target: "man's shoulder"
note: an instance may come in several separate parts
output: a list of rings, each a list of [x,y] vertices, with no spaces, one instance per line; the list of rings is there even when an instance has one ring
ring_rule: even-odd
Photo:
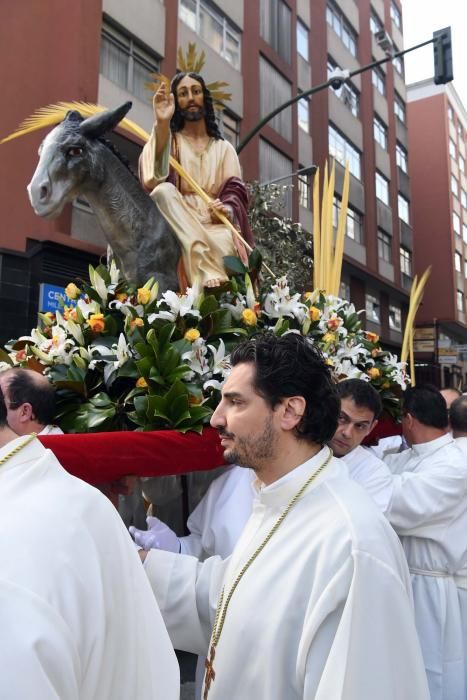
[[[351,465],[356,467],[362,465],[367,465],[375,468],[385,464],[385,463],[369,449],[361,445],[359,445],[346,455],[343,459],[349,466]]]

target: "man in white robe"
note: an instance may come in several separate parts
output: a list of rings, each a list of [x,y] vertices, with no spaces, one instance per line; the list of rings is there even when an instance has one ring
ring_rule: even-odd
[[[0,389],[3,393],[7,409],[7,421],[10,428],[18,435],[28,435],[33,432],[43,435],[62,434],[63,432],[59,427],[53,424],[55,413],[55,389],[47,377],[40,373],[27,368],[13,367],[0,373]]]
[[[157,606],[131,541],[115,509],[101,493],[65,471],[52,453],[33,437],[19,437],[6,425],[6,408],[0,391],[0,620],[0,698],[6,700],[177,700],[179,696],[179,674],[177,662]]]
[[[384,517],[378,512],[368,495],[349,479],[345,465],[334,458],[326,444],[336,429],[340,401],[326,365],[303,337],[289,333],[281,338],[261,334],[237,347],[232,354],[233,371],[224,385],[221,402],[212,418],[212,425],[218,427],[227,460],[253,468],[258,478],[252,514],[230,558],[223,560],[217,556],[200,563],[193,557],[162,551],[140,552],[175,648],[209,655],[204,696],[210,700],[255,698],[259,700],[339,700],[415,700],[429,696],[412,614],[410,580],[400,544]],[[211,642],[215,613],[223,587],[225,593]]]
[[[461,395],[452,402],[448,408],[451,428],[453,437],[459,447],[467,458],[467,395]]]
[[[388,456],[386,460],[394,474],[391,500],[386,514],[401,539],[412,576],[416,622],[425,662],[432,700],[465,700],[467,694],[467,459],[448,430],[448,415],[445,401],[436,388],[428,386],[417,386],[405,391],[402,424],[404,435],[411,448],[401,453]]]

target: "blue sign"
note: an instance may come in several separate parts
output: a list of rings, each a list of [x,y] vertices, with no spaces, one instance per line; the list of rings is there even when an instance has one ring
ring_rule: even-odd
[[[50,312],[63,311],[63,303],[67,306],[76,306],[77,301],[68,299],[65,293],[65,288],[45,283],[40,283],[39,310],[41,312]]]

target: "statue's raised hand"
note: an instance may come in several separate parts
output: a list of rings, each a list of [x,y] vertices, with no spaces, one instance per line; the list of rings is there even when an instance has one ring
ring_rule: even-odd
[[[175,103],[173,94],[169,92],[166,83],[162,81],[153,98],[153,107],[155,122],[158,123],[169,122],[173,115],[175,110]]]

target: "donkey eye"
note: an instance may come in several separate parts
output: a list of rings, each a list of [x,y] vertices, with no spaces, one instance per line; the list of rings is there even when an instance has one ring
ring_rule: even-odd
[[[67,157],[77,157],[82,155],[84,150],[82,147],[78,147],[76,146],[74,147],[70,147],[66,152]]]

